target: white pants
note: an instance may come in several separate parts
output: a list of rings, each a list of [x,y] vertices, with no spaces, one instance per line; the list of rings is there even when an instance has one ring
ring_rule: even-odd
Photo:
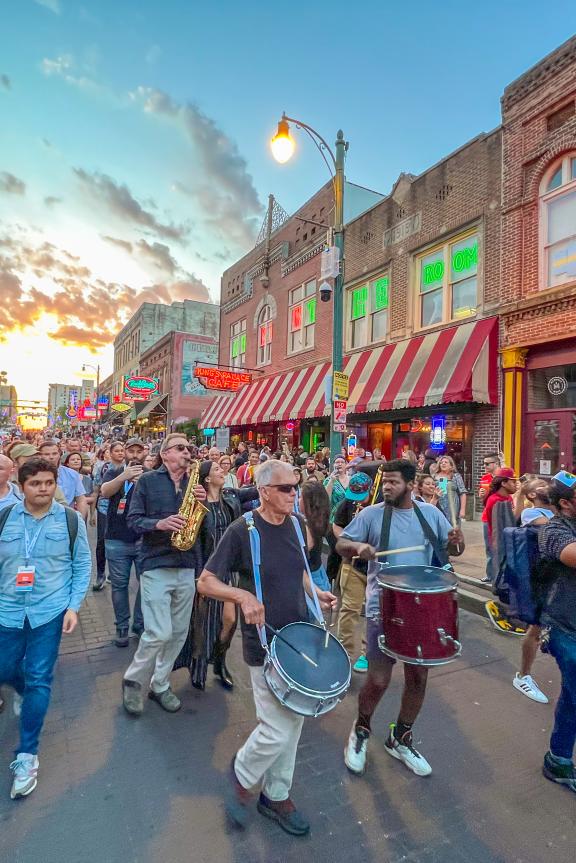
[[[143,571],[140,579],[142,608],[144,623],[144,631],[141,636],[138,648],[129,667],[124,675],[124,679],[134,681],[143,686],[150,686],[154,692],[161,693],[169,688],[169,680],[173,665],[186,639],[188,633],[195,590],[195,574],[193,569],[177,568],[160,568]]]
[[[271,692],[266,684],[263,673],[263,667],[250,667],[251,680],[258,724],[236,756],[234,767],[239,783],[248,790],[262,783],[262,791],[270,800],[277,801],[286,800],[289,796],[294,771],[297,747],[302,729],[304,718],[283,706]]]

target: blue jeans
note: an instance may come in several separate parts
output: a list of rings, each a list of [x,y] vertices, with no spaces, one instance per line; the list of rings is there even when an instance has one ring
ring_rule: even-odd
[[[39,740],[50,700],[54,666],[57,658],[62,634],[62,626],[64,615],[63,611],[49,622],[33,629],[26,618],[23,629],[0,626],[0,684],[5,683],[10,684],[23,698],[20,722],[20,743],[16,753],[37,754]]]
[[[136,568],[136,562],[138,551],[136,544],[124,542],[116,539],[107,539],[105,543],[106,555],[112,591],[112,602],[115,614],[115,624],[117,628],[128,628],[130,620],[129,586],[132,564]],[[134,615],[133,626],[140,629],[144,628],[141,606],[140,585],[139,584],[134,606]],[[137,576],[139,582],[139,572]]]
[[[486,522],[483,522],[483,535],[485,547],[486,555],[486,575],[491,581],[493,580],[492,565],[492,554],[493,554],[490,540],[489,536],[488,525]]]
[[[554,728],[550,740],[550,749],[553,755],[563,758],[572,759],[576,738],[576,636],[570,636],[558,628],[552,627],[550,634],[549,649],[556,661],[561,673],[561,693],[556,707]]]

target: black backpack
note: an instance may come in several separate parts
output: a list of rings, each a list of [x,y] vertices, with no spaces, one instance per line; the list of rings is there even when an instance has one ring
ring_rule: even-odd
[[[68,507],[64,507],[69,538],[69,543],[70,557],[73,558],[74,545],[78,534],[78,514],[72,509]],[[8,519],[9,515],[15,504],[11,504],[13,505],[6,507],[0,511],[0,536]]]

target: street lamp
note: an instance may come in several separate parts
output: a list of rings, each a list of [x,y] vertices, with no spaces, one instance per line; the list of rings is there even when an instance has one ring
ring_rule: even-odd
[[[274,158],[281,164],[286,163],[294,153],[295,143],[290,133],[290,123],[306,132],[319,151],[330,172],[333,184],[335,205],[334,218],[334,244],[339,249],[340,267],[334,282],[332,352],[332,373],[341,372],[343,363],[342,337],[343,323],[344,243],[344,173],[345,155],[349,146],[341,129],[337,133],[334,152],[320,134],[304,122],[287,116],[284,112],[278,124],[277,134],[271,139],[271,147]],[[332,463],[336,457],[341,456],[342,440],[341,434],[335,431],[334,400],[332,400],[331,409],[330,438],[330,447]],[[326,301],[330,299],[329,294],[320,298]]]

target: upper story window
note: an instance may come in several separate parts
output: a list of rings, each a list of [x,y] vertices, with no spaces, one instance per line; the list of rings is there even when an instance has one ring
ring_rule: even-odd
[[[437,324],[457,321],[476,314],[478,289],[478,233],[475,232],[443,244],[416,257],[418,294],[417,301],[416,325],[420,328],[426,328]]]
[[[288,353],[291,354],[314,347],[314,339],[317,301],[316,294],[316,281],[312,280],[290,291],[289,296],[288,323]]]
[[[346,301],[347,337],[347,345],[349,349],[359,348],[374,343],[382,341],[386,338],[388,330],[389,292],[389,275],[381,275],[367,283],[348,289]]]
[[[576,154],[572,153],[565,156],[547,171],[541,186],[541,234],[542,264],[540,285],[545,289],[576,280]]]
[[[230,326],[230,366],[240,368],[245,366],[246,362],[246,317],[244,319],[237,321]]]
[[[257,328],[258,345],[257,354],[257,365],[263,365],[271,362],[272,336],[273,332],[272,311],[270,305],[264,305],[258,315]]]

